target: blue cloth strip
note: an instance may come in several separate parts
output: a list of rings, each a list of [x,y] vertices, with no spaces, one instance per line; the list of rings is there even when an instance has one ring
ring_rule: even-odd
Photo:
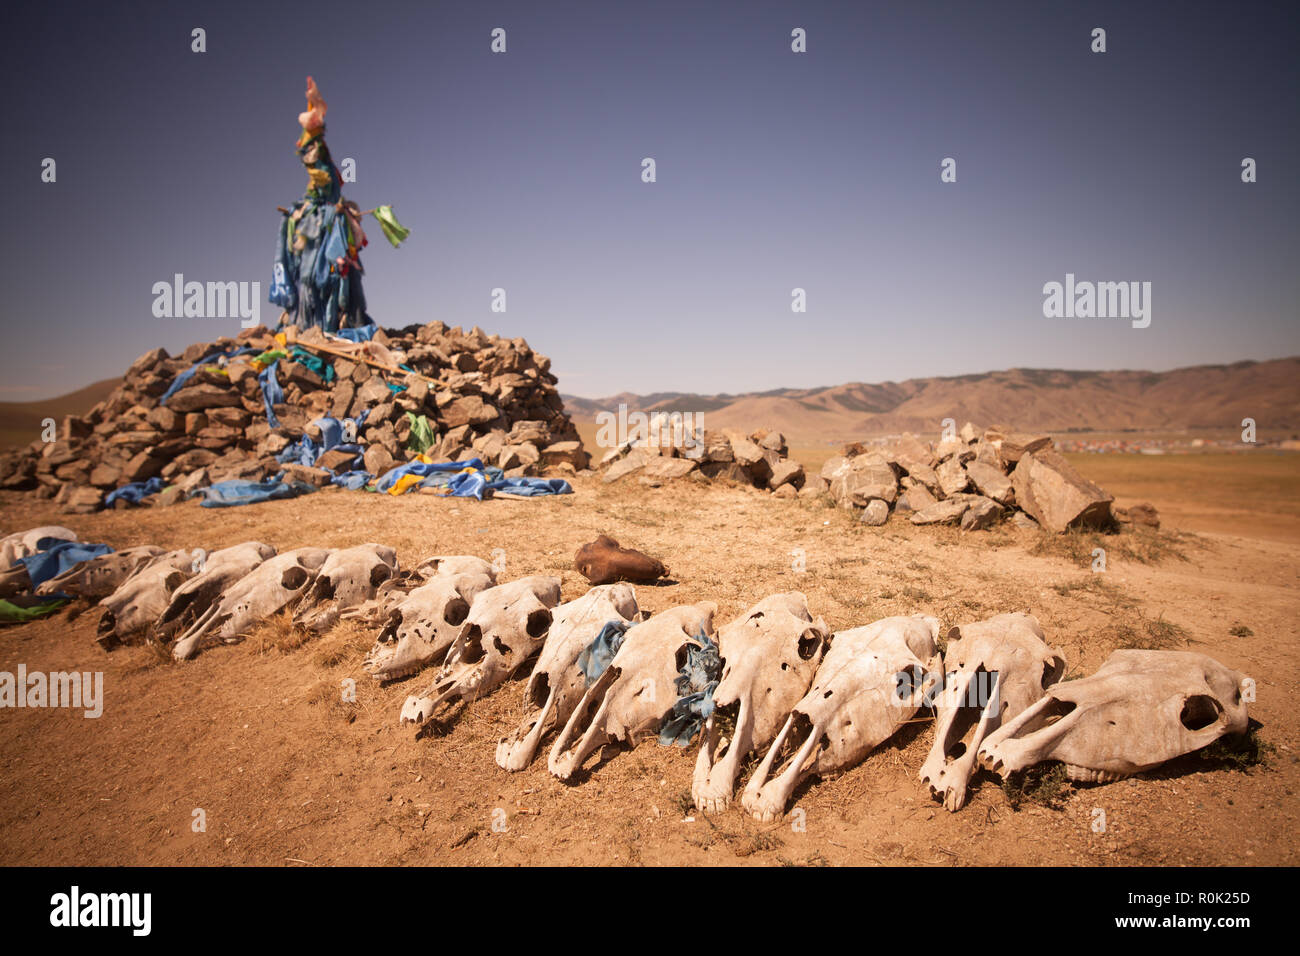
[[[52,538],[44,538],[39,541],[37,547],[43,549],[32,555],[18,559],[26,568],[30,579],[32,589],[78,564],[104,554],[112,553],[113,549],[105,544],[89,544]]]

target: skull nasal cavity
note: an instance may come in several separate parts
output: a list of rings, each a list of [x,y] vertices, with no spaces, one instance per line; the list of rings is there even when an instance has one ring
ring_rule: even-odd
[[[1221,712],[1220,704],[1212,697],[1205,695],[1196,695],[1186,699],[1180,715],[1180,721],[1188,730],[1195,731],[1208,727],[1217,721]]]
[[[533,638],[538,638],[545,634],[551,624],[552,618],[550,613],[545,609],[540,609],[533,612],[528,616],[526,630],[529,636]]]
[[[463,663],[470,664],[476,663],[482,659],[484,655],[482,648],[482,631],[478,624],[471,624],[464,640],[464,648],[460,658]]]
[[[454,599],[448,603],[444,611],[444,619],[449,625],[456,626],[462,624],[469,612],[469,605],[464,601],[460,599]]]
[[[543,707],[550,693],[549,682],[549,676],[544,672],[540,672],[531,683],[530,698],[531,702],[537,707]]]
[[[294,566],[285,571],[282,577],[282,586],[289,590],[296,590],[301,588],[309,579],[308,573],[301,567]]]

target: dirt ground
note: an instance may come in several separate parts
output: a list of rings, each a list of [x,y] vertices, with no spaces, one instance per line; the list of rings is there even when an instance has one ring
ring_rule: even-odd
[[[1161,533],[1058,539],[1007,527],[973,535],[892,521],[873,530],[821,502],[775,500],[760,491],[685,481],[659,488],[579,478],[575,495],[552,499],[477,502],[325,491],[306,498],[235,509],[202,509],[196,504],[64,517],[50,504],[15,494],[0,495],[0,527],[7,532],[55,522],[113,546],[218,547],[256,538],[281,548],[391,543],[405,565],[435,553],[505,554],[506,578],[544,571],[562,576],[565,601],[586,590],[571,561],[576,547],[602,531],[665,560],[674,584],[637,588],[641,606],[657,612],[679,603],[714,600],[722,623],[768,593],[798,589],[837,631],[898,613],[934,613],[946,626],[1012,610],[1031,610],[1076,674],[1091,673],[1116,646],[1184,647],[1207,653],[1258,681],[1258,702],[1251,707],[1266,761],[1242,771],[1224,760],[1193,756],[1121,783],[1019,794],[981,773],[966,808],[952,815],[932,800],[916,775],[933,739],[933,720],[921,718],[853,770],[806,785],[793,801],[803,814],[761,826],[736,807],[710,818],[687,807],[694,753],[645,743],[608,755],[569,785],[548,775],[544,759],[515,775],[494,763],[495,745],[524,715],[522,676],[492,696],[458,708],[436,734],[420,739],[397,723],[402,701],[425,686],[428,675],[380,687],[360,667],[373,636],[348,625],[301,645],[275,625],[181,665],[163,661],[146,646],[103,653],[94,641],[97,610],[63,614],[0,632],[0,671],[104,671],[106,702],[98,720],[65,710],[0,711],[0,864],[925,864],[1296,864],[1300,749],[1294,702],[1300,683],[1296,614],[1300,606],[1300,551],[1293,500],[1278,503],[1273,523],[1263,496],[1233,503],[1255,518],[1235,529],[1231,514],[1202,515],[1196,474],[1163,486],[1154,474],[1094,474],[1125,502],[1148,497],[1168,518]],[[1091,549],[1100,542],[1109,557],[1105,574],[1090,572]],[[1298,459],[1289,458],[1280,481],[1293,491]],[[341,681],[356,679],[357,703],[342,702]],[[806,571],[795,571],[792,552],[806,553]],[[206,831],[194,833],[195,810],[206,816]]]

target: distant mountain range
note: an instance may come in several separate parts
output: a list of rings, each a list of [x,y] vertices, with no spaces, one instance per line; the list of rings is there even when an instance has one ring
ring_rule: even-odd
[[[78,415],[85,414],[96,404],[107,397],[121,382],[120,378],[102,380],[62,396],[33,402],[0,402],[0,447],[24,445],[40,437],[42,420],[52,417],[61,426],[63,417],[69,414]]]
[[[944,417],[986,425],[1001,423],[1024,429],[1044,429],[1058,435],[1073,431],[1154,431],[1192,429],[1239,430],[1242,418],[1254,418],[1262,438],[1290,437],[1300,431],[1300,356],[1276,360],[1190,367],[1165,372],[1014,369],[961,376],[925,378],[875,384],[855,383],[812,389],[780,389],[736,395],[665,392],[640,395],[625,393],[596,400],[563,395],[567,411],[576,423],[592,423],[600,410],[616,411],[620,402],[633,411],[703,412],[706,427],[745,429],[774,428],[801,442],[844,441],[910,431],[924,434],[938,429]],[[38,438],[42,418],[85,413],[121,382],[110,378],[57,398],[27,403],[0,402],[0,446],[24,444]]]
[[[1190,367],[1159,373],[1140,371],[1074,371],[1054,369],[1015,369],[951,377],[924,378],[876,384],[855,383],[812,389],[781,389],[736,395],[706,395],[672,392],[638,395],[626,393],[596,400],[563,395],[567,411],[576,422],[593,422],[598,412],[627,404],[629,411],[702,412],[706,427],[750,429],[775,428],[800,441],[840,441],[904,432],[931,432],[946,418],[983,425],[1002,423],[1025,429],[1043,429],[1059,434],[1071,431],[1238,429],[1243,418],[1254,418],[1262,436],[1300,430],[1300,360],[1299,356],[1276,360]]]

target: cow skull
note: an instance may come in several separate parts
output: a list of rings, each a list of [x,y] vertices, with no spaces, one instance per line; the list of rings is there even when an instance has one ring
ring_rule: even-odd
[[[417,573],[430,575],[425,582],[396,601],[386,613],[384,626],[363,665],[373,678],[382,682],[409,676],[431,664],[442,663],[453,643],[464,631],[472,603],[480,593],[496,584],[495,570],[486,561],[468,556],[430,558],[417,569]]]
[[[140,546],[98,556],[70,567],[62,573],[42,583],[35,591],[39,595],[63,593],[84,598],[102,599],[110,595],[129,578],[165,551],[157,546]]]
[[[561,581],[558,577],[534,575],[481,591],[473,600],[463,628],[448,650],[446,661],[433,685],[422,694],[409,697],[401,711],[401,723],[422,724],[440,705],[455,699],[475,699],[492,693],[541,648],[552,622],[551,609],[559,603]]]
[[[192,576],[198,555],[190,550],[175,550],[156,557],[124,582],[111,594],[98,603],[104,610],[98,623],[97,642],[107,651],[144,633],[165,611],[175,590]]]
[[[1243,734],[1248,728],[1247,706],[1242,693],[1245,676],[1202,654],[1192,652],[1130,649],[1114,651],[1093,676],[1050,686],[1043,698],[989,736],[978,752],[982,765],[998,773],[1014,772],[1049,759],[1064,762],[1069,779],[1078,782],[1111,782],[1207,746],[1227,734]]]
[[[845,769],[857,763],[905,724],[925,702],[943,664],[935,644],[939,625],[937,619],[916,615],[886,618],[865,626],[836,634],[815,675],[812,687],[796,706],[742,793],[742,806],[760,820],[771,821],[782,815],[794,790],[807,776]],[[794,751],[779,775],[769,778],[788,738]],[[807,734],[800,744],[799,733]]]
[[[355,608],[376,595],[379,587],[397,573],[398,565],[395,549],[384,545],[370,543],[335,551],[329,555],[295,609],[293,620],[295,625],[320,634],[332,627],[344,611]]]
[[[697,634],[712,635],[716,605],[709,602],[672,608],[628,629],[619,649],[603,673],[585,691],[548,755],[548,770],[558,778],[568,780],[597,748],[614,740],[634,743],[643,734],[657,732],[677,700],[675,681],[686,662],[689,648],[701,646]]]
[[[509,771],[523,770],[532,762],[544,733],[554,727],[563,727],[586,690],[585,674],[578,666],[579,656],[609,622],[630,623],[639,615],[634,587],[626,583],[596,586],[578,599],[559,605],[554,609],[551,627],[526,687],[525,697],[530,707],[529,713],[513,733],[499,741],[496,756],[497,765]]]
[[[813,620],[802,592],[771,595],[750,608],[744,615],[719,629],[720,652],[724,662],[721,680],[713,694],[715,711],[707,720],[693,778],[692,795],[698,809],[719,812],[730,805],[741,764],[750,752],[771,742],[786,717],[809,688],[830,635],[823,620]],[[729,712],[736,722],[730,739],[718,738],[718,717]]]
[[[1047,688],[1061,679],[1065,669],[1065,658],[1046,644],[1037,619],[1025,613],[1007,613],[979,622],[952,627],[947,634],[944,688],[935,701],[937,720],[934,744],[920,771],[920,778],[949,811],[957,811],[966,803],[968,782],[982,741],[993,731],[1042,698]]]

